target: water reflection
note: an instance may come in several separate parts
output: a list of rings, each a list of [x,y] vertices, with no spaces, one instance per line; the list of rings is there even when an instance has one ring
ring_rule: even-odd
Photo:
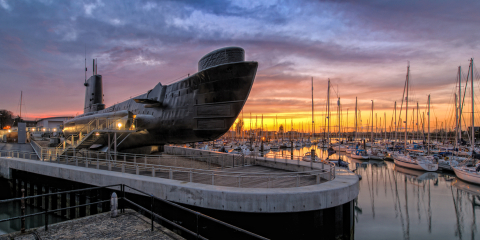
[[[4,203],[0,204],[0,219],[5,219],[20,216],[21,214],[21,206],[19,201]],[[16,220],[8,221],[0,223],[0,235],[13,232],[20,231],[21,227],[21,219]],[[45,215],[44,214],[26,218],[25,225],[27,229],[44,226]],[[48,220],[49,224],[53,224],[59,222],[64,221],[67,219],[54,214],[49,214]],[[31,214],[45,211],[40,208],[36,207],[26,204],[25,214]]]
[[[355,239],[477,239],[477,227],[476,218],[480,216],[477,210],[480,206],[480,186],[473,185],[457,180],[452,174],[419,171],[395,166],[392,162],[384,161],[366,161],[354,160],[346,157],[346,161],[350,162],[350,169],[356,169],[356,173],[362,176],[360,183],[360,192],[355,207]]]

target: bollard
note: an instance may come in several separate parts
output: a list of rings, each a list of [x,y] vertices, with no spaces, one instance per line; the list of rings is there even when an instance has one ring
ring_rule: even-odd
[[[78,160],[79,159],[75,158],[75,166],[78,166]]]
[[[86,160],[85,163],[85,167],[88,168],[88,160]]]
[[[25,198],[24,200],[25,196],[24,195],[25,189],[21,189],[22,195],[21,204],[21,208],[22,216],[26,215],[25,214]],[[22,217],[21,220],[21,233],[25,233],[25,217]]]
[[[108,171],[111,171],[112,169],[112,167],[111,162],[108,162]]]
[[[155,177],[155,167],[152,167],[152,177]]]
[[[118,200],[117,196],[115,192],[113,192],[111,196],[110,207],[110,212],[111,218],[114,218],[118,216]]]
[[[192,182],[193,180],[193,174],[191,170],[189,173],[189,182]]]
[[[315,151],[313,148],[311,151],[311,157],[310,166],[312,170],[313,168],[313,162],[316,161]]]
[[[135,165],[136,171],[136,175],[139,175],[139,166],[137,165]]]
[[[122,163],[122,173],[125,173],[125,165],[126,164]]]

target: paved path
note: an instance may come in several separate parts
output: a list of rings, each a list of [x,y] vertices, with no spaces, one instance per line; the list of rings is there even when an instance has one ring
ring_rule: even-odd
[[[4,143],[0,142],[0,151],[3,150],[14,150],[28,152],[34,152],[33,148],[32,148],[30,143],[23,144],[13,143]]]
[[[27,234],[21,234],[18,232],[0,236],[0,240],[8,240],[12,239],[19,240],[31,240],[35,239],[32,232],[36,231],[40,238],[45,240],[62,239],[149,239],[158,239],[162,240],[183,239],[183,238],[169,230],[156,223],[153,233],[151,230],[150,220],[135,211],[127,209],[124,214],[120,214],[118,218],[110,218],[110,213],[105,213],[69,221],[63,222],[49,226],[49,230],[45,232],[43,227],[27,230]]]

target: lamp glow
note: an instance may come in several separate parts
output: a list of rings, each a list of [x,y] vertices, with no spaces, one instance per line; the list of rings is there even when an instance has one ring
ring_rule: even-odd
[[[118,128],[121,128],[123,126],[121,125],[123,124],[119,123],[117,124]]]

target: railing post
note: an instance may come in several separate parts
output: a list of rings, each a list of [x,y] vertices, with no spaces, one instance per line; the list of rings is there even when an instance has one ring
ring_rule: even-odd
[[[173,179],[173,172],[171,168],[169,170],[169,179]]]
[[[147,166],[147,157],[145,154],[144,159],[144,165],[146,169]]]
[[[335,166],[333,166],[333,178],[335,179],[336,176],[334,175],[336,174],[335,170]]]
[[[123,174],[124,172],[125,174],[125,163],[122,163],[121,169]]]
[[[151,231],[154,231],[154,216],[153,212],[154,204],[154,198],[152,194],[151,199]]]
[[[211,178],[212,184],[213,185],[215,185],[214,173],[212,172]]]
[[[45,204],[45,209],[44,213],[45,221],[45,231],[48,231],[48,216],[49,200],[50,196],[45,196],[44,200]],[[49,189],[48,191],[46,187],[46,193],[50,192],[49,191]]]
[[[189,182],[192,182],[193,180],[193,174],[191,170],[190,169],[189,176]]]
[[[99,169],[99,153],[97,152],[96,166],[96,169]]]
[[[155,177],[155,168],[153,165],[152,170],[152,177]]]
[[[320,184],[320,174],[317,174],[316,177],[316,184]]]
[[[25,194],[25,189],[21,189],[22,194],[21,205],[21,212],[22,216],[26,215],[25,214],[25,201],[24,197],[25,199],[24,192]],[[25,233],[25,217],[23,217],[21,219],[21,233]]]
[[[75,156],[75,166],[78,166],[78,160]]]
[[[112,164],[109,160],[108,165],[108,171],[111,171],[112,169]]]
[[[88,168],[88,159],[86,159],[85,162],[85,167]]]

